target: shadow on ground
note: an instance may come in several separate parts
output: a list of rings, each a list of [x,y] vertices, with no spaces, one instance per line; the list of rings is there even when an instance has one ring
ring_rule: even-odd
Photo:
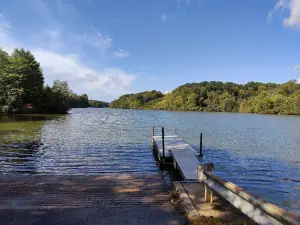
[[[8,224],[15,225],[19,224],[26,225],[41,224],[45,225],[50,224],[83,224],[87,225],[100,224],[172,224],[188,224],[179,209],[172,205],[167,187],[160,175],[140,175],[136,176],[128,175],[114,175],[112,176],[3,176],[0,179],[0,223],[4,225]]]

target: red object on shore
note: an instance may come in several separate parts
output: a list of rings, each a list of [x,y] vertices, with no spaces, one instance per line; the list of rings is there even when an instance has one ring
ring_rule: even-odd
[[[33,105],[31,104],[24,104],[24,106],[22,106],[26,109],[33,109]]]

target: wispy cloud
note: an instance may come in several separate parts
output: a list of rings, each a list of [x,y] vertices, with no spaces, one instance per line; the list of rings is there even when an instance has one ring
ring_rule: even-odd
[[[14,39],[13,40],[11,32],[12,28],[10,22],[8,21],[4,15],[0,14],[0,47],[5,48],[3,49],[7,51],[10,53],[12,52],[16,45],[16,43]]]
[[[60,32],[57,30],[51,29],[47,29],[43,32],[45,32],[45,34],[52,38],[59,38],[60,36]]]
[[[101,52],[102,54],[110,48],[112,40],[109,35],[103,34],[99,32],[94,32],[88,31],[81,34],[73,34],[72,36],[73,40],[84,45],[86,45],[95,48]]]
[[[191,0],[177,0],[177,4],[180,4],[178,5],[183,4],[188,4],[188,6],[191,2]]]
[[[136,79],[136,75],[128,73],[118,68],[104,68],[103,70],[97,71],[86,66],[79,61],[74,56],[64,55],[49,51],[46,51],[42,49],[36,49],[32,52],[38,60],[42,66],[47,79],[48,83],[50,83],[57,79],[68,80],[71,86],[76,92],[83,93],[87,92],[90,89],[98,90],[105,93],[112,98],[117,97],[122,94],[126,93],[127,88],[129,88],[132,82]]]
[[[270,11],[268,15],[268,22],[270,22],[273,18],[275,12],[281,9],[285,9],[289,10],[289,16],[285,18],[284,17],[283,24],[287,27],[296,28],[300,28],[300,1],[298,0],[278,0],[273,10]]]
[[[114,53],[113,51],[113,55],[118,58],[126,58],[131,56],[129,52],[124,50],[125,49],[118,48]]]
[[[300,65],[296,65],[293,69],[293,72],[300,72]]]
[[[41,24],[40,28],[34,27],[28,27],[28,31],[33,30],[26,38],[20,36],[16,36],[17,32],[13,32],[17,28],[4,15],[0,15],[0,46],[10,53],[17,47],[24,47],[32,52],[43,68],[46,84],[51,85],[55,79],[67,80],[74,91],[79,94],[86,93],[92,98],[101,99],[109,101],[123,94],[130,92],[131,85],[136,78],[136,74],[117,67],[112,68],[105,63],[109,57],[112,58],[110,52],[117,52],[118,57],[127,57],[131,54],[122,49],[114,50],[112,44],[113,40],[109,35],[95,29],[89,24],[84,21],[71,5],[67,5],[60,1],[56,1],[61,5],[54,5],[57,9],[54,13],[48,6],[49,2],[34,0],[32,7],[39,13],[38,17]],[[80,18],[82,26],[75,30],[72,24],[69,20],[75,20]],[[99,56],[97,59],[97,54],[102,54],[106,53],[106,59],[99,62]],[[92,57],[88,54],[84,54],[86,50],[90,54],[91,49],[94,53]],[[61,20],[57,20],[61,16],[65,17]],[[106,96],[104,99],[99,96]],[[68,15],[60,15],[65,13]]]
[[[162,13],[161,16],[161,22],[165,22],[168,18],[167,14],[166,13]]]

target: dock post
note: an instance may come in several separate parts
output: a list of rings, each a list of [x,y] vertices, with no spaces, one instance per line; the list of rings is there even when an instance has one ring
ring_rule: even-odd
[[[202,133],[200,133],[200,149],[199,156],[202,157],[203,157],[203,139],[202,141],[203,137]]]
[[[153,133],[152,137],[154,137],[155,131],[155,127],[153,125],[153,129],[152,132],[153,130],[152,134]]]
[[[213,203],[213,192],[211,188],[206,184],[205,185],[205,202],[208,202]],[[212,174],[214,167],[213,163],[206,163],[205,166],[205,170],[211,172]]]
[[[162,127],[162,141],[163,155],[163,164],[165,164],[165,149],[164,136],[164,127]]]

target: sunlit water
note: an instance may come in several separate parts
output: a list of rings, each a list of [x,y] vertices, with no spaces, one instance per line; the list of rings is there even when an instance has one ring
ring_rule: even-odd
[[[212,161],[215,165],[217,174],[224,178],[237,184],[250,192],[255,194],[282,207],[300,214],[300,117],[294,116],[276,116],[241,114],[185,112],[150,111],[106,109],[74,109],[66,116],[37,117],[33,116],[19,116],[12,118],[4,117],[0,118],[0,171],[4,174],[62,174],[67,175],[80,174],[89,175],[125,173],[136,174],[155,174],[158,170],[151,149],[152,126],[165,126],[167,134],[174,134],[174,130],[178,128],[178,134],[195,147],[199,148],[199,135],[202,131],[204,138],[204,155],[203,162]],[[159,127],[155,132],[160,133]]]

